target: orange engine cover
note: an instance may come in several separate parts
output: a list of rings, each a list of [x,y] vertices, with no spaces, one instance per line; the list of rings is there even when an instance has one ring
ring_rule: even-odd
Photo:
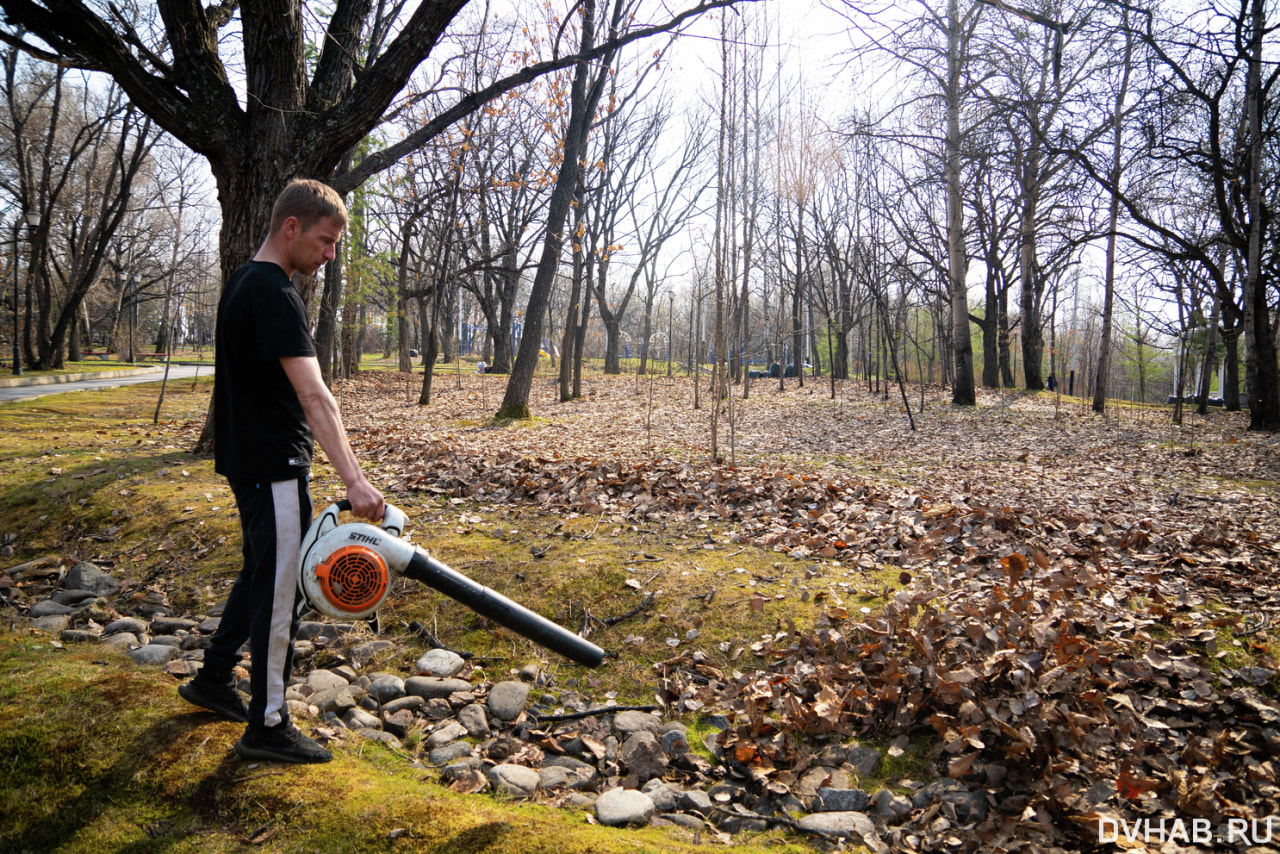
[[[350,614],[358,614],[376,607],[386,595],[390,587],[391,576],[384,559],[378,552],[366,546],[353,544],[340,547],[316,565],[315,575],[323,595],[331,606],[339,611]]]

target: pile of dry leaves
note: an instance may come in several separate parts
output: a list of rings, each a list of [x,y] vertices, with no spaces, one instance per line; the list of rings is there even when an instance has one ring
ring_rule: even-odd
[[[955,410],[934,394],[912,433],[899,407],[848,383],[830,400],[826,385],[754,387],[751,400],[721,404],[719,462],[710,460],[708,409],[694,411],[689,381],[590,380],[588,400],[556,404],[554,385],[538,388],[537,424],[513,429],[484,426],[500,395],[501,385],[470,376],[438,383],[431,408],[405,405],[402,379],[367,379],[343,387],[343,404],[362,459],[378,461],[384,482],[394,488],[630,519],[719,519],[731,524],[739,540],[869,568],[899,567],[903,586],[881,616],[856,623],[838,608],[811,634],[787,629],[755,642],[759,670],[725,675],[677,658],[662,665],[660,690],[674,711],[722,709],[734,719],[720,746],[740,773],[782,791],[804,770],[814,735],[929,738],[939,755],[938,770],[988,798],[990,812],[968,832],[930,812],[895,831],[898,850],[1006,850],[1028,845],[1077,849],[1098,847],[1099,831],[1118,828],[1122,847],[1203,842],[1204,826],[1216,834],[1274,816],[1280,841],[1280,707],[1269,631],[1280,607],[1275,575],[1280,549],[1280,446],[1273,437],[1247,433],[1244,416],[1221,413],[1172,428],[1164,411],[1127,411],[1106,420],[1046,396],[986,395],[975,410]],[[1264,841],[1247,825],[1235,842]]]

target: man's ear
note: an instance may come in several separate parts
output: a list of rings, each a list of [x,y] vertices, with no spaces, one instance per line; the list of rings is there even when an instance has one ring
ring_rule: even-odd
[[[281,235],[289,239],[296,239],[302,232],[300,221],[295,217],[291,216],[286,218],[281,229]]]

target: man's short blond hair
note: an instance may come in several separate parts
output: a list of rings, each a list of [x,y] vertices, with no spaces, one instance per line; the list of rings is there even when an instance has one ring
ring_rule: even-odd
[[[333,188],[319,181],[308,179],[294,179],[284,188],[275,201],[271,217],[270,233],[275,234],[281,229],[288,218],[296,218],[305,232],[323,218],[330,218],[345,229],[348,223],[347,209],[342,199]]]

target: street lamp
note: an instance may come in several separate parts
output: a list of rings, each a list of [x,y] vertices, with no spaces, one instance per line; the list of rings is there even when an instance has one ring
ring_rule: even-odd
[[[28,211],[19,219],[15,219],[13,237],[14,254],[13,259],[13,279],[14,283],[13,296],[13,309],[14,317],[12,358],[13,362],[12,373],[16,376],[20,376],[24,373],[21,366],[19,342],[19,292],[18,269],[18,242],[20,227],[24,220],[32,231],[40,225],[40,214],[35,211]]]

